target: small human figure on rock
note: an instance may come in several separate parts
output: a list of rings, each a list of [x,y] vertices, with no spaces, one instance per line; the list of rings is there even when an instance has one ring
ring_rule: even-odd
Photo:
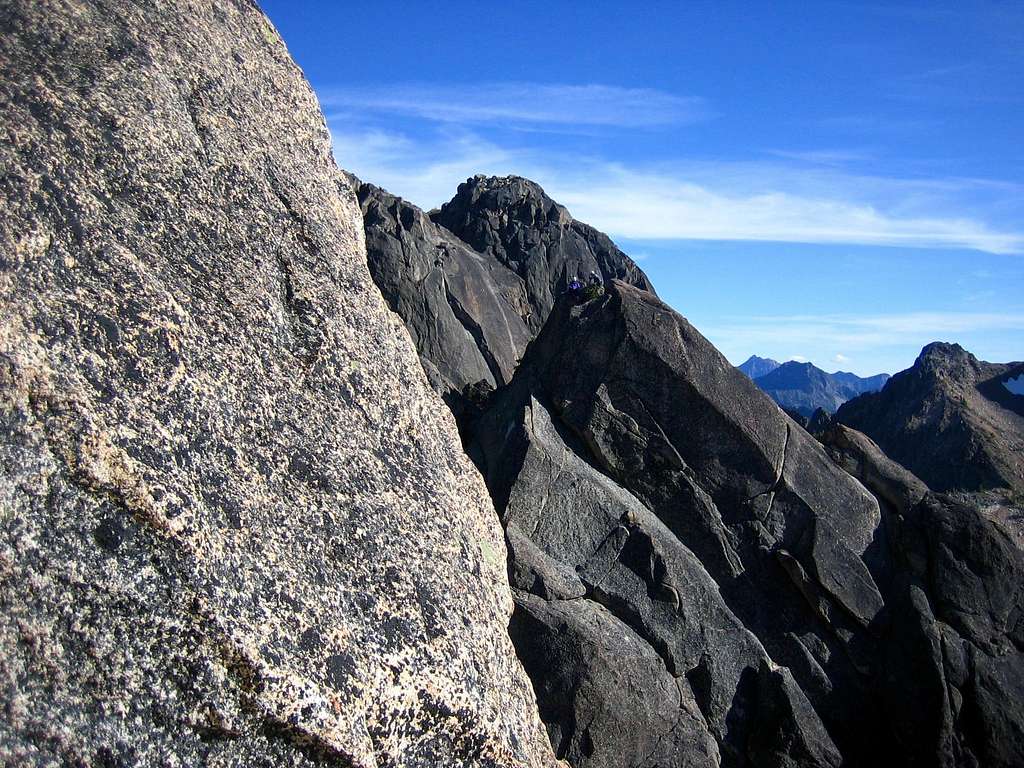
[[[592,270],[589,276],[587,285],[583,291],[583,297],[585,301],[589,301],[600,296],[605,292],[603,279],[600,274]]]

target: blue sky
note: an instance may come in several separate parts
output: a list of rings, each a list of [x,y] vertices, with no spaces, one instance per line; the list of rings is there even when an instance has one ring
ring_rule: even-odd
[[[649,273],[658,291],[736,363],[753,354],[869,374],[906,368],[929,340],[957,341],[986,360],[1024,359],[1024,3],[690,2],[686,3],[528,2],[306,2],[271,0],[264,7],[317,92],[329,119],[339,165],[427,209],[450,199],[459,182],[476,173],[519,174],[536,180],[577,218],[608,232]]]

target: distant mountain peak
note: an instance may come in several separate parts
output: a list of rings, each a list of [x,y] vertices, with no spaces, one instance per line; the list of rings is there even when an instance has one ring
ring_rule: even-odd
[[[876,391],[882,387],[889,378],[887,374],[864,378],[845,372],[828,373],[809,362],[791,361],[781,364],[766,360],[776,365],[763,374],[751,376],[757,386],[767,393],[783,408],[810,417],[819,409],[831,414],[845,402],[863,393]],[[748,369],[756,370],[758,365],[749,365],[749,361],[739,368],[749,375]],[[751,360],[761,361],[755,356]]]
[[[923,348],[911,369],[924,374],[934,374],[959,377],[960,373],[967,370],[977,371],[979,367],[979,362],[977,358],[958,344],[942,342],[932,342]]]
[[[912,367],[895,375],[880,392],[844,404],[835,419],[868,435],[891,457],[915,473],[933,489],[940,491],[973,491],[1002,488],[1024,491],[1024,461],[1020,449],[1020,435],[1024,433],[1024,410],[1004,382],[1024,372],[1024,363],[997,364],[981,361],[957,344],[937,342],[925,346]]]
[[[767,374],[779,367],[782,364],[773,359],[760,357],[752,354],[746,361],[737,367],[750,378],[754,379]]]

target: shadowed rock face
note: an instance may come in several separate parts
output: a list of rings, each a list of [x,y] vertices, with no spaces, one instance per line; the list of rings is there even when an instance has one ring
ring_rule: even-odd
[[[648,291],[613,280],[602,296],[586,303],[554,292],[546,322],[509,383],[489,396],[481,389],[461,415],[467,449],[482,471],[506,532],[515,604],[510,633],[533,684],[555,753],[575,766],[760,765],[1010,765],[1020,752],[1021,594],[1016,580],[1021,567],[1019,510],[938,496],[865,437],[818,412],[806,423],[827,444],[827,452],[686,322]],[[529,265],[551,246],[550,231],[564,213],[524,180],[476,178],[433,219],[449,225],[491,261],[471,279],[516,274],[529,289]],[[405,306],[439,305],[401,270],[423,238],[409,238],[390,223],[380,226],[388,265],[381,290],[398,283]],[[405,218],[426,233],[423,215],[398,201],[392,219],[372,213],[385,197],[375,190],[363,200],[368,224]],[[440,225],[429,237],[439,243],[456,237]],[[420,348],[425,369],[434,370],[434,352]]]
[[[560,301],[508,387],[496,392],[475,427],[469,451],[482,469],[506,529],[516,609],[510,631],[534,684],[555,752],[577,766],[910,764],[917,765],[1011,765],[1021,746],[1022,604],[1020,531],[1011,520],[927,491],[927,487],[856,431],[822,422],[828,452],[788,418],[685,321],[651,295],[616,281],[604,297],[582,304]],[[668,696],[670,678],[679,690],[678,701]]]
[[[565,209],[548,198],[535,183],[516,177],[491,178],[477,177],[461,185],[455,198],[430,217],[409,203],[370,184],[356,182],[365,224],[369,270],[386,300],[408,328],[431,382],[460,419],[473,409],[474,394],[466,387],[493,389],[509,382],[528,344],[548,316],[555,298],[565,292],[573,276],[585,280],[592,270],[606,279],[621,277],[649,290],[650,284],[643,272],[602,233],[573,220]],[[446,221],[457,227],[459,236],[441,224]]]
[[[892,560],[884,591],[888,618],[881,628],[884,653],[876,665],[876,686],[895,737],[896,749],[920,765],[1005,766],[1017,765],[1024,750],[1024,598],[1024,529],[1019,508],[1008,518],[998,504],[970,503],[930,492],[922,482],[886,456],[868,437],[839,423],[820,436],[835,461],[864,482],[880,500]]]
[[[444,228],[433,223],[421,210],[373,185],[359,183],[357,189],[363,213],[367,243],[368,264],[375,281],[391,308],[404,320],[435,387],[457,409],[459,396],[467,386],[483,381],[492,388],[508,383],[532,335],[525,321],[532,315],[523,280],[503,265],[472,250]]]
[[[936,343],[926,346],[912,368],[895,375],[880,392],[856,398],[839,408],[835,419],[870,436],[888,456],[906,466],[936,491],[977,491],[1001,488],[1024,494],[1024,396],[1012,394],[1003,384],[1024,372],[1024,363],[994,364],[980,361],[956,344]]]
[[[625,626],[619,632],[642,638],[655,649],[682,690],[681,701],[693,700],[704,721],[690,719],[682,703],[677,709],[678,728],[703,735],[668,744],[657,728],[647,728],[646,750],[669,749],[663,763],[684,759],[716,764],[705,746],[693,753],[689,747],[713,739],[723,765],[762,765],[785,759],[802,766],[839,764],[839,749],[858,754],[857,731],[881,727],[870,708],[867,667],[875,641],[871,628],[884,604],[872,574],[880,509],[874,497],[830,461],[824,450],[682,319],[650,294],[616,281],[603,297],[583,305],[559,302],[509,387],[497,392],[476,427],[470,451],[481,467],[510,536],[513,587],[558,604],[562,613],[594,601]],[[645,765],[642,748],[628,760],[623,745],[588,755],[573,751],[586,740],[566,717],[549,726],[555,747],[580,765]],[[539,605],[518,593],[512,638],[530,637],[526,666],[538,643],[562,644],[564,636],[552,629],[545,642]],[[543,717],[547,703],[565,701],[534,676]],[[623,714],[617,732],[643,732],[642,715]],[[588,723],[587,710],[575,710],[576,724]],[[627,694],[605,688],[611,702]],[[529,630],[515,631],[530,616]]]
[[[4,2],[0,14],[0,165],[0,642],[0,763],[7,765],[163,765],[546,766],[554,763],[528,682],[505,631],[513,606],[505,579],[504,545],[482,482],[459,447],[453,420],[427,385],[405,330],[387,309],[367,273],[359,207],[331,160],[328,132],[311,93],[271,25],[251,2]]]
[[[461,184],[454,198],[432,214],[431,218],[482,254],[492,257],[522,278],[532,312],[525,320],[534,334],[542,327],[556,299],[574,276],[585,279],[594,271],[604,280],[619,279],[653,293],[653,286],[639,267],[604,234],[587,225],[573,219],[566,209],[549,198],[536,183],[520,177],[494,177],[476,176]]]

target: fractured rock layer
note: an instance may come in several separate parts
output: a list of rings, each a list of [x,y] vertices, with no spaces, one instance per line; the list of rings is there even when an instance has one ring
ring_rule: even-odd
[[[864,436],[818,415],[808,423],[826,444],[824,448],[776,406],[679,315],[637,284],[612,280],[594,300],[552,292],[545,322],[509,382],[490,395],[479,389],[459,414],[467,449],[484,474],[508,541],[509,574],[517,607],[509,630],[532,681],[555,753],[575,766],[766,765],[1010,765],[1020,749],[1021,597],[1017,584],[1022,549],[1011,514],[935,494]],[[465,243],[525,280],[571,217],[525,180],[475,178],[464,184],[452,202],[433,214],[432,242]],[[417,239],[403,234],[381,246],[387,267],[378,283],[415,307],[418,289],[393,253],[413,265]],[[435,352],[419,346],[425,370],[435,368]],[[415,336],[415,317],[397,306]],[[412,208],[412,233],[424,219]],[[473,274],[497,274],[492,265]]]

